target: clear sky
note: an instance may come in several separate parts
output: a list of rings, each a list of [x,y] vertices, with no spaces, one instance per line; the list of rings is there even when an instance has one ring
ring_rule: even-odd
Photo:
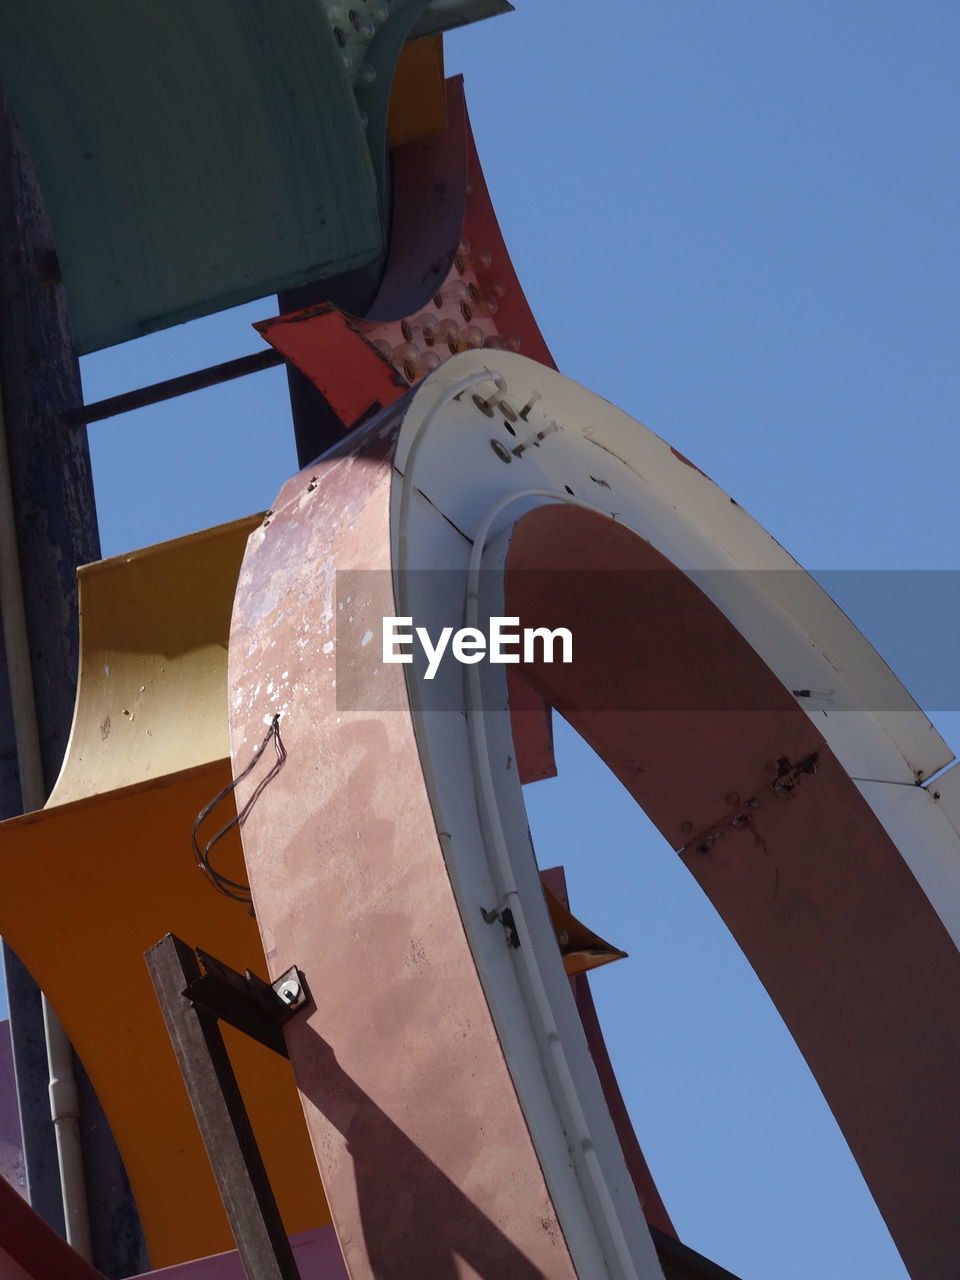
[[[958,205],[956,150],[959,8],[947,0],[806,0],[802,5],[756,0],[614,0],[602,5],[517,0],[519,12],[458,33],[447,40],[448,71],[463,72],[481,157],[514,263],[560,368],[644,422],[695,461],[811,569],[956,569],[960,563],[956,542]],[[563,780],[527,789],[541,865],[567,864],[574,907],[594,929],[632,954],[597,974],[592,985],[635,1125],[682,1238],[747,1280],[898,1279],[905,1274],[819,1093],[762,990],[674,855],[584,745],[561,729],[557,740]],[[295,462],[281,371],[91,427],[104,554],[112,554],[268,507]],[[83,360],[89,400],[257,349],[250,321],[275,312],[271,299]],[[888,643],[923,658],[933,622],[920,611],[889,620]],[[960,742],[959,716],[937,715],[946,735]],[[884,649],[884,618],[870,635]]]

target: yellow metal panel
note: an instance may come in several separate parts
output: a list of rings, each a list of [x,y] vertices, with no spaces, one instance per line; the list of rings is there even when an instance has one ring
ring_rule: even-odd
[[[62,770],[46,808],[158,777],[227,756],[226,651],[232,602],[247,537],[262,517],[253,516],[203,532],[82,567],[78,573],[81,626],[79,684],[73,725]]]
[[[44,810],[0,825],[0,932],[10,942],[54,1005],[97,1090],[130,1176],[154,1268],[232,1248],[232,1239],[143,958],[143,953],[169,931],[205,949],[236,969],[267,973],[257,926],[245,907],[218,894],[197,868],[189,839],[195,816],[231,779],[227,732],[226,651],[233,597],[248,534],[261,520],[257,516],[80,569],[81,651],[78,693],[70,741],[57,785]],[[286,1225],[291,1232],[321,1225],[329,1219],[290,1068],[284,1060],[227,1028],[228,1044]],[[217,847],[216,867],[237,881],[246,879],[236,833]],[[235,812],[231,798],[209,820],[211,833]]]
[[[0,824],[0,929],[53,1003],[95,1086],[124,1160],[144,1226],[154,1268],[234,1247],[142,954],[170,930],[236,968],[267,974],[258,931],[247,909],[217,893],[196,868],[189,840],[194,816],[230,779],[229,761],[219,760],[163,779],[63,805]],[[321,1225],[329,1219],[289,1063],[254,1042],[228,1031],[228,1044],[287,1229],[293,1232]],[[229,876],[245,878],[239,842],[231,840],[217,863]]]

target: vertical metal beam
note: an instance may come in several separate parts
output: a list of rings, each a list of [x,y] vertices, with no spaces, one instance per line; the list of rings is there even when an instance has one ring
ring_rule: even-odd
[[[146,953],[146,961],[248,1280],[301,1280],[215,1015],[197,1009],[183,991],[202,974],[194,951],[175,935],[168,935]]]
[[[85,430],[64,430],[61,416],[81,403],[82,395],[53,241],[35,174],[7,103],[0,95],[0,371],[20,569],[23,582],[44,783],[48,789],[57,776],[72,721],[77,662],[75,566],[99,557],[92,479]],[[12,952],[3,948],[31,1204],[59,1231],[63,1229],[56,1150],[50,1114],[42,1009],[38,990]],[[106,1274],[124,1274],[143,1269],[145,1254],[138,1218],[109,1128],[91,1090],[85,1089],[87,1104],[82,1122],[94,1220],[94,1257]],[[0,748],[5,756],[0,773],[0,817],[20,812],[24,799],[19,780],[9,761],[11,726],[6,696],[0,699]],[[4,665],[0,685],[8,683]]]

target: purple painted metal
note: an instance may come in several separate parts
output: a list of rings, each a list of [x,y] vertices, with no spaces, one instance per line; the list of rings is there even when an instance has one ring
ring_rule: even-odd
[[[348,1280],[341,1252],[332,1225],[304,1232],[290,1238],[293,1254],[301,1275],[306,1280]],[[230,1251],[145,1273],[132,1280],[248,1280],[238,1251]]]
[[[0,1024],[0,1176],[23,1195],[26,1195],[26,1177],[12,1047],[9,1022],[3,1020]]]
[[[467,204],[467,143],[468,129],[462,77],[445,80],[448,126],[444,132],[427,139],[391,149],[392,195],[393,199],[388,261],[377,293],[363,317],[373,322],[399,321],[427,304],[450,272],[459,241]]]
[[[267,714],[281,713],[288,760],[249,813],[243,835],[250,884],[272,979],[297,963],[309,980],[315,1005],[284,1028],[314,1149],[351,1280],[450,1280],[468,1270],[503,1280],[573,1280],[575,1273],[465,937],[427,791],[410,713],[338,709],[332,652],[336,637],[335,573],[345,569],[391,567],[390,502],[394,447],[405,401],[316,463],[318,482],[305,472],[286,484],[265,527],[252,534],[236,597],[228,669],[234,758],[246,758]],[[376,644],[364,648],[358,661],[398,707],[407,705],[402,667],[382,667]],[[378,634],[382,616],[395,611],[387,573],[375,575],[386,597],[357,602],[354,622]],[[237,788],[240,806],[259,779],[253,775]]]

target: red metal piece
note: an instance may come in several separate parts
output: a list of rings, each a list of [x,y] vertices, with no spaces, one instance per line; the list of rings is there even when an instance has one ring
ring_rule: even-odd
[[[408,389],[407,383],[385,357],[357,327],[356,322],[331,304],[325,304],[258,323],[254,326],[285,358],[307,375],[328,401],[346,428],[352,428],[376,412],[392,403]]]

